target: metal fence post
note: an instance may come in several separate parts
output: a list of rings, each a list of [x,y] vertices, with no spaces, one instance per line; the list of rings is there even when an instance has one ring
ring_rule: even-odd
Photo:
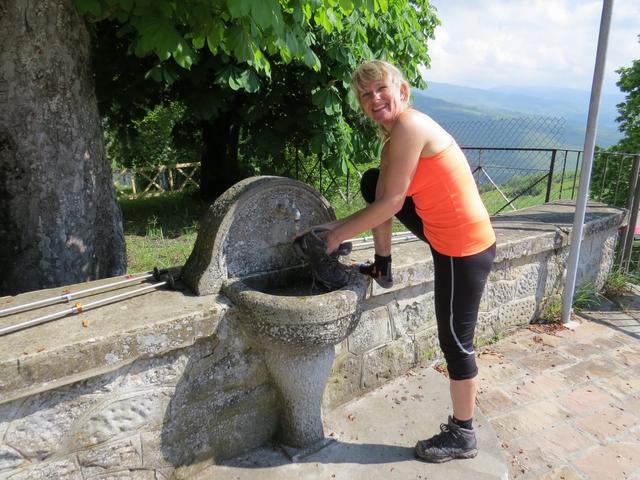
[[[562,199],[562,195],[564,186],[564,179],[566,171],[566,166],[568,154],[568,150],[564,150],[564,155],[562,171],[560,183],[560,188],[559,199]]]
[[[578,177],[578,170],[579,168],[582,151],[579,151],[576,158],[576,164],[572,189],[571,199],[575,199],[575,192],[576,184]]]
[[[638,210],[640,203],[640,183],[638,180],[638,176],[640,173],[640,155],[636,155],[634,158],[633,171],[630,183],[628,207],[629,217],[624,239],[623,251],[620,265],[623,271],[628,272],[632,247],[635,231],[635,226],[637,222]]]
[[[553,175],[555,166],[555,162],[557,151],[557,149],[553,149],[552,154],[550,165],[548,181],[547,182],[547,189],[545,199],[545,203],[548,203],[550,200],[551,191],[552,187]]]

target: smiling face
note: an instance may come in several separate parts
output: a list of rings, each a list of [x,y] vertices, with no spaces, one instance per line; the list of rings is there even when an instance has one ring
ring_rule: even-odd
[[[393,82],[388,78],[380,80],[376,80],[369,83],[358,89],[358,99],[365,115],[377,124],[390,131],[393,125],[402,111],[406,108],[408,95],[408,87],[405,82],[399,83]]]

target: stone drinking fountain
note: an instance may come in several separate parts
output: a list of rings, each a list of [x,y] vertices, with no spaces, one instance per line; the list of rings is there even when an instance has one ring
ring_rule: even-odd
[[[285,178],[264,176],[246,179],[236,184],[219,197],[202,221],[194,249],[183,270],[182,279],[199,295],[221,293],[227,296],[237,307],[242,328],[255,345],[263,351],[268,369],[280,392],[283,403],[280,418],[280,442],[292,459],[319,449],[331,441],[324,437],[321,413],[322,394],[334,360],[334,347],[353,331],[359,319],[368,281],[362,276],[354,272],[347,286],[333,291],[321,291],[313,285],[310,267],[295,253],[292,242],[295,235],[311,226],[335,220],[335,214],[326,199],[306,184]]]

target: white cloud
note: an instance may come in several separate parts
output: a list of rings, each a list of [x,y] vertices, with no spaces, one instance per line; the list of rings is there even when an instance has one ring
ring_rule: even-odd
[[[603,1],[597,0],[432,0],[443,24],[436,29],[436,39],[430,44],[431,68],[424,75],[429,80],[483,88],[504,85],[551,85],[559,87],[590,89],[594,70],[599,28]],[[640,44],[637,39],[640,32],[640,0],[615,0],[609,39],[604,90],[616,92],[617,68],[630,65],[634,59],[640,59]]]

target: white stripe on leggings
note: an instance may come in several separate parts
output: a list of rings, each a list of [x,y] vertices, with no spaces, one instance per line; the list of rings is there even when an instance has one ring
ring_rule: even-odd
[[[454,287],[454,272],[453,257],[450,257],[451,275],[451,287],[450,292],[451,290],[450,299],[450,328],[452,335],[460,349],[465,353],[469,355],[475,354],[474,350],[468,351],[463,347],[456,334],[454,329],[453,322],[453,309]]]

